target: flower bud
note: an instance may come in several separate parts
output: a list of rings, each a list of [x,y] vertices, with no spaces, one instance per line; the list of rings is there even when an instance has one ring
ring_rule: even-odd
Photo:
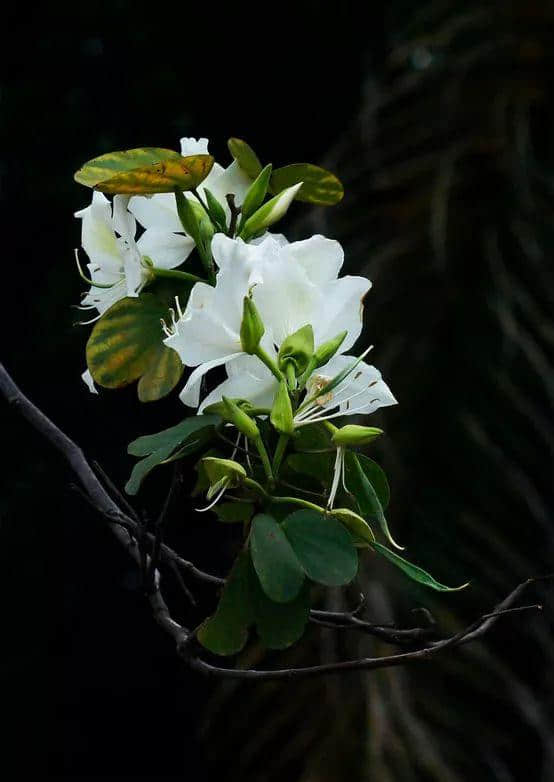
[[[345,330],[330,340],[320,345],[315,351],[313,357],[313,368],[315,369],[324,365],[333,357],[344,340],[348,332]]]
[[[267,192],[272,171],[272,165],[268,164],[261,172],[252,184],[246,194],[243,201],[241,210],[242,218],[242,225],[262,204]]]
[[[221,489],[225,487],[230,488],[234,488],[239,485],[243,479],[247,477],[244,467],[240,464],[232,460],[214,457],[205,457],[202,462],[210,483],[210,488],[207,494],[209,500]]]
[[[198,244],[200,234],[199,215],[190,200],[184,196],[183,192],[179,188],[175,188],[175,196],[178,215],[185,232],[189,236]]]
[[[297,184],[285,189],[258,209],[252,216],[247,219],[241,230],[240,235],[243,240],[247,241],[254,236],[263,232],[273,224],[282,218],[286,213],[291,203],[303,183],[302,181]]]
[[[361,446],[366,445],[384,433],[382,429],[357,425],[346,425],[341,428],[336,430],[332,437],[332,441],[337,447],[348,446]]]
[[[232,400],[225,397],[223,398],[225,413],[225,418],[236,426],[237,429],[248,438],[254,440],[260,437],[260,433],[256,422]]]
[[[286,382],[283,378],[280,383],[273,405],[270,416],[271,423],[278,432],[284,434],[292,434],[294,430],[292,406]]]
[[[363,518],[349,509],[346,508],[332,509],[332,515],[338,519],[354,536],[354,544],[360,547],[364,547],[375,541],[375,537],[371,528]]]
[[[293,361],[296,376],[300,375],[307,367],[313,354],[314,342],[314,338],[312,326],[308,324],[299,329],[294,333],[286,338],[281,345],[279,352],[279,368],[284,371],[287,363]]]
[[[244,352],[251,354],[255,353],[259,345],[261,339],[265,332],[264,326],[258,311],[254,303],[250,297],[246,295],[243,302],[243,315],[240,330],[241,345]]]
[[[211,192],[208,188],[204,188],[204,191],[210,216],[212,220],[218,228],[225,232],[227,227],[226,220],[226,216],[224,208]]]

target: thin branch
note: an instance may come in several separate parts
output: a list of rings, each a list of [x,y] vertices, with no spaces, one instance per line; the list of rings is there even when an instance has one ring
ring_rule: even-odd
[[[271,670],[243,670],[220,667],[207,662],[193,653],[194,634],[173,619],[159,587],[159,579],[145,585],[154,620],[175,640],[178,653],[191,668],[206,674],[229,678],[256,680],[290,680],[355,670],[366,671],[427,660],[448,649],[475,641],[489,631],[500,617],[518,612],[542,609],[538,604],[513,608],[513,604],[529,585],[538,581],[554,578],[554,573],[537,578],[531,578],[519,585],[490,613],[484,615],[460,632],[445,639],[428,643],[422,648],[377,658],[364,658],[308,667]],[[141,526],[135,511],[130,507],[130,515],[123,512],[99,481],[79,447],[52,422],[25,396],[0,363],[0,390],[9,402],[64,455],[83,485],[80,491],[91,506],[105,517],[112,532],[143,572],[151,561],[154,566],[157,557],[162,557],[173,569],[178,568],[204,581],[218,585],[224,584],[225,580],[201,570],[161,542],[161,534],[143,533],[152,546],[152,558],[139,545]],[[434,632],[434,628],[413,628],[404,630],[384,625],[374,625],[358,618],[358,614],[363,606],[363,595],[360,604],[350,613],[329,612],[312,610],[310,616],[313,622],[336,628],[350,627],[371,633],[393,643],[402,644],[425,640],[420,634]],[[163,510],[157,526],[162,529],[166,514]],[[108,479],[106,483],[120,500],[118,491]],[[164,506],[167,512],[172,491]]]

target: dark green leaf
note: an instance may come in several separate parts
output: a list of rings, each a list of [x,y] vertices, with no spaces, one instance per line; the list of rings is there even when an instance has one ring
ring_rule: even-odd
[[[298,451],[304,451],[328,449],[332,447],[331,437],[325,426],[319,422],[301,427],[292,442],[294,449]]]
[[[291,601],[297,596],[304,581],[304,571],[281,527],[273,517],[267,514],[258,514],[253,518],[250,540],[250,548],[254,566],[263,589],[270,599],[279,603],[287,603]]]
[[[197,632],[198,641],[211,652],[220,655],[230,655],[238,653],[244,646],[248,637],[248,627],[254,622],[254,605],[252,597],[252,567],[248,551],[243,550],[238,556],[225,584],[218,606],[214,615],[203,622]]]
[[[254,601],[257,632],[264,646],[270,649],[286,649],[301,638],[309,618],[310,604],[310,592],[308,582],[304,585],[295,599],[288,603],[277,603],[269,599],[258,582],[254,592]]]
[[[337,520],[330,516],[307,509],[294,512],[284,520],[282,527],[297,557],[309,578],[319,583],[331,586],[339,586],[350,582],[356,574],[358,565],[357,553],[350,534]]]
[[[286,463],[291,469],[300,474],[308,476],[317,480],[320,485],[326,486],[330,483],[334,458],[332,454],[326,453],[317,454],[307,453],[292,453],[287,458]]]
[[[151,435],[144,435],[136,439],[129,444],[127,449],[129,454],[135,456],[145,456],[169,444],[175,449],[182,445],[189,436],[198,430],[207,427],[213,427],[220,423],[221,419],[217,416],[213,415],[199,415],[186,418],[178,424],[174,426]]]
[[[376,519],[380,526],[383,533],[389,542],[397,548],[401,548],[392,538],[384,512],[380,500],[374,487],[365,471],[360,464],[363,457],[348,451],[345,455],[345,471],[346,485],[356,498],[362,515]]]
[[[259,159],[253,149],[243,140],[236,138],[230,138],[228,141],[228,148],[232,156],[237,162],[240,167],[251,179],[255,180],[262,171],[262,166]]]
[[[287,188],[300,182],[304,183],[296,195],[296,200],[325,206],[337,204],[343,197],[344,190],[340,180],[332,173],[320,167],[310,164],[301,163],[289,165],[274,170],[270,182],[270,191],[276,194]]]
[[[245,501],[227,502],[219,503],[215,506],[214,511],[220,521],[227,523],[248,522],[254,514],[255,506],[253,503]]]
[[[453,588],[444,585],[438,582],[426,571],[408,561],[383,545],[375,542],[370,544],[375,550],[405,572],[412,579],[429,587],[438,591],[457,591],[467,587],[469,582],[458,587]]]

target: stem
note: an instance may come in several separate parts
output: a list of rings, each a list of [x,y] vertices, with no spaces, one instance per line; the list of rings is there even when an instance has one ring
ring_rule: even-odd
[[[263,348],[259,345],[254,355],[256,355],[266,366],[272,373],[279,382],[284,378],[282,374],[274,360],[267,354]]]
[[[234,200],[236,195],[232,194],[226,194],[226,199],[231,213],[230,226],[229,224],[228,235],[229,237],[234,238],[236,230],[238,216],[240,216],[241,208],[236,206]]]
[[[261,458],[263,467],[266,474],[267,479],[271,486],[274,484],[274,478],[268,454],[262,439],[261,437],[254,438],[254,443],[256,447]]]
[[[191,191],[203,208],[210,220],[211,222],[211,217],[207,206],[204,202],[197,189],[195,188],[191,190]]]
[[[150,270],[154,277],[159,278],[166,278],[183,280],[206,283],[206,280],[193,274],[186,272],[170,269],[164,269],[153,267]]]
[[[289,497],[271,496],[271,502],[282,504],[294,504],[302,506],[322,513],[326,512],[324,508],[316,504],[300,498],[293,497]]]
[[[283,433],[281,433],[277,444],[273,459],[273,471],[275,478],[278,476],[279,470],[290,439],[290,435]]]

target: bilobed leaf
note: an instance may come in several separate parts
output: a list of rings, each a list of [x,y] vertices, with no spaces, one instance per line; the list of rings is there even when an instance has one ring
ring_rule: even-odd
[[[248,637],[248,627],[254,622],[254,604],[252,594],[252,568],[249,552],[243,550],[238,556],[225,584],[218,606],[214,615],[203,622],[197,632],[198,641],[208,650],[219,655],[230,655],[238,653],[244,646]]]
[[[120,388],[140,378],[137,395],[141,401],[155,401],[166,395],[175,387],[183,373],[183,365],[176,351],[164,345],[160,320],[167,317],[170,304],[174,297],[175,290],[164,286],[152,287],[151,292],[144,292],[140,296],[121,299],[108,309],[96,323],[86,346],[87,365],[96,383],[107,388]]]
[[[403,548],[394,541],[391,535],[381,502],[373,485],[361,464],[362,456],[350,452],[345,453],[345,471],[346,485],[355,497],[358,503],[362,516],[368,516],[376,519],[380,526],[382,531],[389,543],[399,549]]]
[[[312,580],[330,586],[338,586],[350,583],[356,574],[358,565],[358,558],[351,536],[341,523],[332,517],[313,510],[306,509],[294,512],[285,519],[282,528],[305,572]]]
[[[221,420],[216,416],[196,416],[185,420],[178,425],[154,435],[141,437],[131,443],[128,447],[128,452],[133,455],[144,455],[145,457],[135,464],[125,488],[126,493],[134,496],[138,491],[143,480],[153,469],[169,458],[182,458],[203,448],[211,439],[213,432],[213,426]]]
[[[302,637],[309,618],[310,604],[310,592],[308,583],[306,581],[295,599],[287,603],[277,603],[269,599],[259,584],[254,589],[254,604],[256,627],[258,635],[266,648],[278,650],[288,648]]]
[[[228,148],[232,156],[237,162],[241,169],[251,178],[255,180],[262,170],[262,165],[254,150],[243,140],[236,138],[230,138],[228,141]]]
[[[149,147],[108,153],[88,161],[76,173],[74,177],[77,182],[109,194],[123,194],[142,195],[171,192],[177,187],[181,190],[186,191],[196,188],[208,175],[214,163],[214,158],[209,155],[196,155],[184,157],[173,150]]]
[[[221,420],[218,416],[212,415],[198,415],[186,418],[178,424],[174,426],[151,435],[144,435],[139,437],[130,443],[127,450],[130,455],[137,456],[146,456],[167,445],[171,445],[174,450],[180,447],[190,435],[203,428],[217,425]]]
[[[316,480],[320,485],[327,486],[330,482],[332,472],[334,457],[328,453],[292,453],[286,458],[286,465],[299,474],[306,475]]]
[[[418,582],[438,591],[458,591],[468,586],[469,582],[458,587],[448,587],[436,581],[428,572],[405,559],[383,545],[376,542],[370,544],[375,550],[405,572],[409,577]]]
[[[295,196],[296,200],[324,206],[334,205],[340,201],[344,194],[344,189],[339,179],[332,173],[320,167],[311,164],[300,163],[288,165],[274,170],[270,182],[270,189],[272,193],[276,194],[293,185],[303,181],[302,187]]]
[[[250,538],[250,548],[254,567],[264,591],[270,600],[280,603],[287,603],[293,600],[298,594],[304,581],[304,571],[295,554],[281,527],[273,517],[267,514],[258,514],[253,519]]]

